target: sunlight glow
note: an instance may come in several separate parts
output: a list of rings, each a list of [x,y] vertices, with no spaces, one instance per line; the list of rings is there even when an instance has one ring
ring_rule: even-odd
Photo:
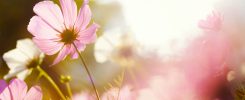
[[[183,47],[185,43],[187,38],[195,37],[199,33],[196,32],[198,20],[205,19],[207,14],[214,10],[213,6],[217,0],[117,0],[122,4],[123,10],[127,23],[131,29],[131,30],[135,35],[136,39],[144,45],[150,48],[158,49],[161,53],[166,54],[170,54],[174,52],[170,47],[174,44],[170,42],[178,42],[175,48],[179,48]]]

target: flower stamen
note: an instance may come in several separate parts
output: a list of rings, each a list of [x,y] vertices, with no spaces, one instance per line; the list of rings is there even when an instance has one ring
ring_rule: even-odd
[[[76,40],[77,34],[73,31],[69,30],[65,30],[62,34],[61,32],[60,38],[61,36],[61,42],[64,42],[65,44],[69,44],[73,43],[74,40]]]

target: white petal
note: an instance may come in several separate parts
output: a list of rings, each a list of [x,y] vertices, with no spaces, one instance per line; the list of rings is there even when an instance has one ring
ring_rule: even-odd
[[[39,50],[31,39],[21,39],[23,40],[18,40],[17,43],[17,49],[18,49],[25,54],[30,58],[33,59],[35,57],[41,56],[39,55],[41,54],[40,50]]]
[[[97,62],[103,63],[104,62],[108,60],[111,55],[110,55],[114,48],[116,48],[119,44],[119,39],[120,41],[119,37],[121,36],[120,31],[114,30],[109,31],[105,32],[102,36],[98,38],[95,44],[95,50],[94,54]]]
[[[3,59],[4,59],[10,69],[14,69],[19,66],[25,66],[28,62],[30,59],[27,54],[25,54],[19,50],[18,49],[14,49],[10,51],[9,51],[3,55]]]
[[[22,80],[24,80],[27,76],[31,74],[32,70],[29,70],[27,69],[23,71],[18,74],[17,75],[18,78]]]
[[[13,67],[15,68],[11,67],[9,73],[3,77],[5,78],[3,79],[8,79],[13,77],[26,70],[28,69],[24,66],[19,66],[17,67]]]

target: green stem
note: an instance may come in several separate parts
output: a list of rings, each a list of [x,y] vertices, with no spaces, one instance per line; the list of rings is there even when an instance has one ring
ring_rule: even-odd
[[[40,79],[42,75],[43,74],[39,73],[35,81],[36,82],[38,82],[39,78]]]
[[[65,84],[68,91],[69,97],[73,98],[72,97],[72,93],[71,88],[69,82],[65,83]]]
[[[75,46],[76,51],[78,54],[83,64],[88,75],[93,87],[95,93],[97,98],[97,100],[100,100],[99,94],[96,88],[93,80],[92,77],[91,73],[90,73],[88,68],[83,57],[82,56],[74,43],[73,42],[74,48]]]
[[[65,96],[63,94],[59,88],[50,76],[39,66],[38,65],[37,70],[39,70],[40,74],[42,74],[51,84],[58,93],[62,99],[62,100],[66,100]]]

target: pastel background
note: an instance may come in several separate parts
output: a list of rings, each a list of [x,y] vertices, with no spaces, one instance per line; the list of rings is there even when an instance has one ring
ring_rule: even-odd
[[[244,86],[245,64],[245,33],[244,35],[245,16],[244,12],[245,4],[245,0],[90,0],[89,5],[93,13],[92,20],[97,23],[100,27],[97,32],[97,41],[93,44],[87,45],[87,48],[82,53],[86,59],[86,61],[93,76],[99,93],[106,93],[112,87],[117,85],[116,80],[120,79],[122,72],[126,69],[125,75],[123,83],[125,87],[130,88],[129,94],[136,96],[137,100],[232,100],[241,100],[245,94],[245,90],[240,88]],[[20,39],[33,37],[27,30],[27,26],[32,16],[35,15],[33,11],[33,6],[41,0],[0,0],[0,80],[8,73],[9,69],[2,57],[4,53],[16,47],[16,41]],[[56,55],[45,57],[41,66],[55,81],[64,93],[68,94],[64,84],[60,83],[60,75],[68,75],[72,77],[70,84],[73,94],[77,94],[92,90],[87,74],[79,59],[72,59],[68,57],[57,65],[50,67]],[[25,80],[29,87],[33,85],[40,85],[42,88],[44,100],[51,98],[55,100],[59,97],[47,80],[42,77],[38,82],[34,81],[37,76],[35,70]],[[208,32],[200,27],[200,21],[205,20],[214,13],[218,14],[222,20],[222,26],[218,32]],[[131,51],[122,52],[120,47],[129,47]],[[75,0],[79,8],[82,4],[84,0]],[[57,3],[59,0],[52,0]]]

